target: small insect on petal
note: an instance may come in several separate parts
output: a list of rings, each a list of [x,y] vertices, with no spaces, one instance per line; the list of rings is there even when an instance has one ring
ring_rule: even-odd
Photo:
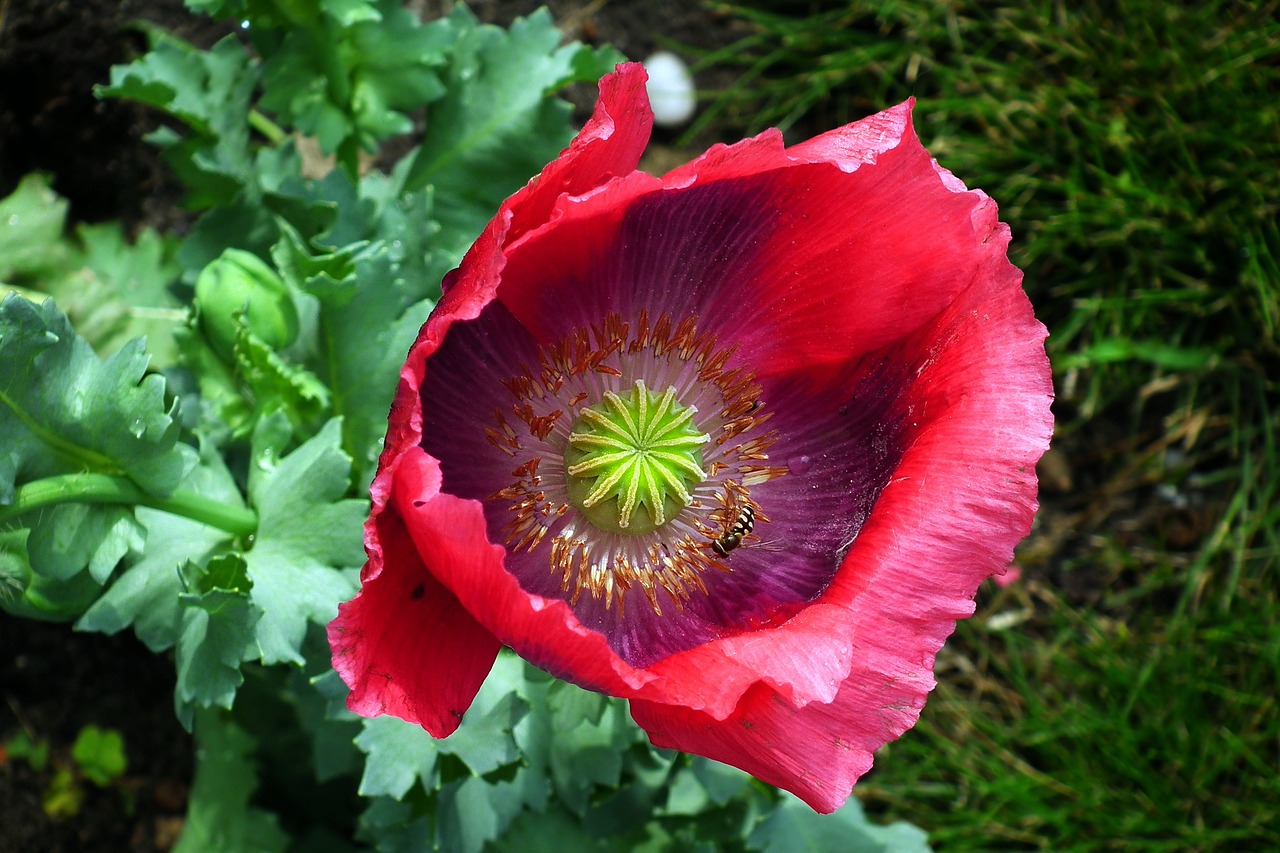
[[[712,550],[721,557],[726,557],[733,551],[740,546],[745,537],[751,533],[754,527],[755,513],[751,504],[745,503],[741,508],[733,523],[727,531],[712,543]]]

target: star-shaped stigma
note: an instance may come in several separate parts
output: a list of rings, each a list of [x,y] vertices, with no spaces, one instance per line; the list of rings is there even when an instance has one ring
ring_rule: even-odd
[[[627,396],[607,390],[598,405],[582,409],[571,431],[565,459],[569,496],[590,522],[602,529],[625,534],[646,534],[661,527],[692,501],[691,492],[708,477],[702,466],[701,446],[709,441],[709,436],[699,431],[692,420],[697,408],[676,402],[674,387],[657,394],[648,389],[643,380],[637,380]],[[646,513],[637,513],[638,505],[643,503]]]

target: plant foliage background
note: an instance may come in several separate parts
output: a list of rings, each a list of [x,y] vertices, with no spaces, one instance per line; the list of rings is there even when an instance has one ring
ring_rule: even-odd
[[[150,138],[184,186],[193,222],[182,236],[110,223],[68,227],[66,203],[35,173],[0,203],[0,591],[5,617],[66,621],[82,632],[130,632],[175,663],[174,711],[195,736],[197,763],[179,849],[925,850],[928,836],[940,849],[1201,850],[1280,846],[1277,590],[1275,378],[1279,373],[1280,26],[1275,3],[990,6],[968,2],[706,4],[737,22],[739,41],[701,56],[702,73],[724,81],[685,141],[782,124],[808,135],[916,95],[920,136],[942,163],[998,200],[1049,338],[1059,389],[1059,439],[1043,470],[1045,512],[1019,559],[1023,581],[987,592],[939,661],[940,686],[914,732],[887,748],[848,806],[827,819],[726,766],[650,748],[619,702],[579,691],[503,655],[458,735],[440,742],[393,718],[359,720],[346,711],[321,628],[356,587],[366,495],[402,355],[439,294],[438,284],[503,199],[553,158],[573,134],[564,87],[594,81],[621,57],[564,40],[545,11],[500,28],[479,23],[464,6],[425,22],[394,0],[186,0],[193,11],[243,25],[207,51],[155,30],[145,53],[113,71],[100,96],[146,103],[164,118]],[[46,812],[74,818],[78,785],[116,785],[128,746],[88,727],[56,779],[46,745],[25,733],[6,742],[5,759],[47,768]],[[268,265],[240,282],[279,322],[215,324],[202,316],[201,273],[231,248]]]
[[[1151,3],[815,2],[759,2],[709,4],[751,25],[725,50],[703,53],[703,68],[732,68],[735,81],[714,98],[700,121],[803,127],[833,126],[910,95],[919,98],[918,132],[939,161],[996,198],[1015,235],[1011,255],[1050,334],[1048,346],[1057,382],[1057,436],[1040,470],[1042,507],[1037,529],[1018,555],[1024,581],[980,595],[978,617],[962,623],[938,661],[939,685],[914,733],[889,746],[874,775],[858,786],[864,801],[927,826],[939,849],[1206,850],[1267,849],[1280,844],[1278,569],[1280,565],[1280,456],[1277,451],[1280,361],[1280,169],[1280,4],[1268,2]]]

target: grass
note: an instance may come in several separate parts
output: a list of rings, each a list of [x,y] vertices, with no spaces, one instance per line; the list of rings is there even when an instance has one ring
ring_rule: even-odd
[[[890,748],[858,791],[879,813],[926,827],[941,850],[1280,850],[1280,582],[1280,455],[1275,418],[1280,388],[1280,2],[1032,2],[1005,7],[971,0],[891,0],[879,3],[758,1],[748,4],[707,3],[750,24],[750,35],[696,65],[736,69],[739,82],[712,97],[689,138],[728,127],[753,132],[775,123],[799,138],[915,95],[918,134],[942,164],[995,197],[1014,232],[1013,258],[1046,325],[1058,389],[1056,458],[1067,479],[1047,494],[1038,530],[1020,553],[1025,581],[981,596],[978,617],[962,626],[938,663],[940,685],[916,729]]]
[[[918,729],[891,747],[860,792],[865,800],[928,828],[939,850],[1263,850],[1280,848],[1280,780],[1276,772],[1276,695],[1280,672],[1280,651],[1271,614],[1258,607],[1229,615],[1203,610],[1177,618],[1148,605],[1140,617],[1116,618],[1116,610],[1128,610],[1122,594],[1088,609],[1074,606],[1048,583],[1032,581],[984,599],[979,617],[964,625],[938,666],[940,684]],[[1172,579],[1177,573],[1168,565],[1156,573]],[[1005,628],[1006,614],[1025,620]],[[1158,591],[1142,599],[1149,605],[1161,597]]]

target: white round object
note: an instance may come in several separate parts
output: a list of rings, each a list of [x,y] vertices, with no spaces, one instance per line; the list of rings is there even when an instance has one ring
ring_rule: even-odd
[[[694,114],[696,103],[694,82],[686,64],[672,52],[660,51],[647,58],[643,64],[648,74],[647,91],[653,112],[656,126],[673,127],[686,123]]]

